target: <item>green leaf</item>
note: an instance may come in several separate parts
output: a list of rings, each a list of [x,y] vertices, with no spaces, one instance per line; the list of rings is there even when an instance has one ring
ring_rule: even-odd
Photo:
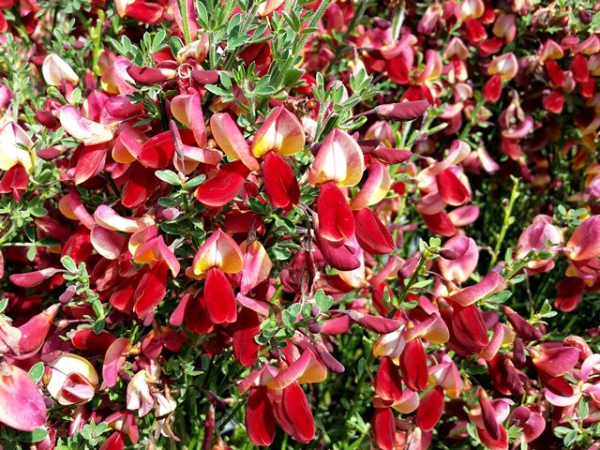
[[[99,334],[104,330],[105,324],[105,319],[101,319],[99,320],[98,320],[94,323],[93,330],[95,334]]]
[[[186,189],[192,189],[196,187],[202,183],[206,178],[206,175],[202,174],[193,178],[187,182],[185,184]]]
[[[41,379],[44,373],[44,363],[42,362],[38,362],[30,368],[29,373],[29,375],[36,385]]]
[[[333,303],[333,298],[330,296],[326,295],[322,289],[320,289],[316,292],[315,297],[315,301],[317,305],[321,310],[323,312],[328,311],[331,307]]]
[[[504,303],[512,296],[512,292],[507,290],[505,290],[493,295],[492,295],[486,299],[487,302],[496,303]]]
[[[69,256],[65,256],[61,258],[61,262],[64,268],[68,271],[73,274],[78,273],[77,265],[76,264],[74,260]]]
[[[30,211],[31,215],[35,217],[43,217],[47,215],[49,213],[48,212],[45,208],[41,206],[39,206],[32,208]]]
[[[33,261],[35,259],[37,252],[37,248],[35,245],[31,245],[26,254],[26,256],[29,261]]]
[[[8,298],[0,300],[0,314],[2,314],[5,310],[8,304]]]
[[[215,85],[209,84],[208,84],[204,86],[207,90],[216,95],[219,96],[225,97],[230,96],[229,92]]]
[[[19,442],[31,443],[35,443],[40,442],[48,436],[48,432],[44,429],[38,429],[31,432],[22,432],[18,437]]]
[[[179,177],[175,172],[169,170],[166,170],[162,171],[156,171],[155,174],[158,178],[167,183],[172,185],[179,186],[181,185],[181,181]]]

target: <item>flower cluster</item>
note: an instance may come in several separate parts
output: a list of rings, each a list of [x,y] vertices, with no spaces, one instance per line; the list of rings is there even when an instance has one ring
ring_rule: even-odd
[[[600,164],[598,160],[600,117],[600,5],[590,1],[450,0],[425,4],[407,1],[297,0],[58,1],[11,0],[0,4],[0,138],[0,446],[45,449],[195,448],[221,450],[254,446],[348,449],[473,448],[599,448],[600,442],[600,274]]]

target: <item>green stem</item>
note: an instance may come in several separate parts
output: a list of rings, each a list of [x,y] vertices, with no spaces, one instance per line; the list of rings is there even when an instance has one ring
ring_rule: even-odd
[[[509,203],[505,210],[504,221],[494,249],[494,253],[490,262],[489,269],[490,270],[494,267],[498,259],[499,254],[504,239],[507,231],[509,227],[512,223],[511,219],[512,217],[512,210],[514,206],[515,202],[519,195],[518,186],[519,188],[519,178],[512,177],[513,182],[513,186]]]
[[[187,2],[184,0],[177,0],[177,1],[181,16],[183,28],[183,33],[185,44],[190,44],[192,41],[189,27],[188,18]]]

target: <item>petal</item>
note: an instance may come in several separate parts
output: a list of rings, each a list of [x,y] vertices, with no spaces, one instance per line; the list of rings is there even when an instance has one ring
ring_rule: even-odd
[[[379,449],[383,450],[394,450],[395,446],[395,420],[393,412],[390,408],[376,408],[371,421],[373,432],[373,439]]]
[[[51,86],[60,86],[61,81],[65,80],[75,86],[79,83],[79,77],[67,63],[55,53],[51,53],[46,56],[42,65],[42,74],[46,83]]]
[[[5,362],[0,362],[0,404],[2,404],[2,408],[0,408],[0,422],[7,426],[20,431],[33,431],[43,426],[46,422],[46,406],[42,395],[37,386],[32,380],[27,372],[16,366],[10,365]]]
[[[377,395],[384,400],[393,403],[399,402],[402,397],[402,380],[399,369],[388,356],[380,359],[380,364],[374,379],[374,383],[373,384],[376,395]]]
[[[102,144],[99,145],[85,146],[79,154],[75,170],[75,184],[80,184],[101,173],[104,168],[107,152],[107,148]]]
[[[246,429],[248,433],[248,437],[253,444],[261,446],[270,446],[273,441],[275,433],[275,418],[272,411],[269,399],[264,388],[252,388],[247,401],[245,423]]]
[[[94,218],[97,224],[108,230],[129,233],[134,233],[142,228],[148,226],[148,224],[145,220],[141,219],[128,218],[120,216],[114,209],[106,205],[99,205],[94,214]]]
[[[67,380],[68,374],[76,374],[83,377],[94,386],[98,385],[99,381],[97,372],[89,361],[82,357],[71,353],[62,353],[56,360],[52,361],[49,365],[51,369],[47,385],[47,390],[54,398],[58,399],[64,384]]]
[[[234,326],[233,337],[233,353],[236,360],[244,367],[249,367],[255,364],[258,359],[258,354],[260,350],[260,346],[255,342],[255,338],[260,332],[260,320],[257,313],[247,308],[241,308],[240,312]]]
[[[163,169],[169,166],[175,152],[174,142],[170,131],[164,131],[152,137],[143,144],[136,159],[145,167],[155,169]]]
[[[433,429],[440,419],[443,413],[444,407],[444,396],[441,388],[436,387],[424,396],[417,411],[416,420],[416,424],[425,432],[433,430]]]
[[[496,272],[489,272],[478,284],[461,289],[449,297],[451,300],[463,306],[468,306],[485,297],[500,292],[506,288],[506,283],[502,276]]]
[[[372,255],[378,255],[390,253],[394,250],[395,246],[393,239],[390,233],[377,216],[375,212],[367,207],[354,212],[356,238],[362,249]]]
[[[471,195],[468,189],[457,176],[452,169],[448,168],[436,175],[436,181],[439,193],[446,203],[453,206],[459,206],[469,202],[471,199]]]
[[[304,148],[305,142],[305,136],[303,128],[296,116],[282,106],[280,106],[271,112],[269,116],[262,124],[255,136],[252,145],[252,152],[255,157],[259,158],[272,151],[283,156],[289,156],[300,152]]]
[[[110,141],[113,137],[113,132],[108,128],[101,124],[82,117],[78,109],[71,105],[67,105],[60,108],[59,119],[61,124],[67,133],[79,140],[87,146],[104,143]]]
[[[414,391],[422,391],[427,388],[428,380],[428,374],[426,354],[420,339],[414,339],[407,342],[400,357],[400,366],[403,380],[408,388]]]
[[[390,104],[380,105],[375,108],[375,112],[381,119],[389,119],[401,121],[409,121],[414,120],[423,115],[429,106],[429,102],[426,100],[418,100],[416,101],[412,101]]]
[[[134,310],[139,318],[145,318],[162,300],[166,294],[167,276],[169,269],[168,265],[162,260],[145,273],[140,280],[134,294]]]
[[[106,259],[113,260],[118,259],[125,245],[125,238],[118,233],[117,232],[108,230],[100,226],[94,226],[90,234],[91,242],[97,252]]]
[[[479,253],[476,242],[472,239],[465,236],[454,236],[443,245],[443,249],[451,250],[459,255],[451,260],[442,257],[438,259],[438,263],[442,276],[447,280],[456,283],[462,283],[468,280],[476,268],[478,263]]]
[[[109,387],[115,386],[118,380],[118,374],[131,348],[131,341],[126,338],[118,338],[110,345],[105,354],[102,373],[104,383]]]
[[[350,319],[358,324],[362,327],[370,331],[381,334],[386,334],[391,333],[399,329],[402,325],[401,321],[371,315],[352,309],[346,312]]]
[[[243,253],[243,263],[242,276],[240,284],[240,289],[242,294],[246,294],[259,284],[268,279],[272,268],[272,263],[263,245],[257,240],[249,244],[247,242],[243,243],[240,249]]]
[[[98,334],[97,334],[91,329],[77,329],[70,336],[71,342],[75,348],[88,352],[94,355],[104,355],[110,346],[117,338],[111,333],[105,330]]]
[[[305,350],[300,357],[293,362],[286,368],[280,371],[278,375],[267,383],[267,385],[270,389],[277,390],[281,390],[287,388],[298,380],[308,368],[312,358],[314,358],[314,354],[309,350]]]
[[[273,152],[268,152],[264,158],[263,173],[263,181],[266,193],[273,207],[288,210],[300,201],[300,191],[295,174],[291,167],[285,161],[285,160]]]
[[[219,229],[211,235],[197,252],[193,261],[193,268],[194,274],[199,276],[205,274],[211,267],[217,267],[226,273],[239,273],[243,268],[243,257],[240,249],[237,244],[229,235]]]
[[[353,210],[356,210],[379,203],[385,197],[391,186],[391,178],[387,166],[381,163],[376,160],[372,160],[369,170],[368,178],[362,187],[357,196],[352,199],[350,205]]]
[[[298,441],[305,444],[311,441],[315,435],[315,425],[313,416],[305,393],[298,383],[294,383],[283,390],[283,395],[280,403],[275,402],[274,407],[275,416],[279,424],[285,432]]]
[[[361,262],[357,256],[359,252],[358,243],[350,241],[332,242],[321,236],[319,231],[317,228],[316,237],[316,242],[318,247],[327,263],[338,270],[347,271],[355,270],[361,266]]]
[[[228,113],[217,113],[212,116],[210,120],[210,125],[213,136],[216,141],[219,148],[224,151],[226,155],[235,160],[241,160],[246,167],[251,171],[259,171],[259,166],[258,162],[251,152],[247,142],[234,121]]]
[[[308,176],[309,183],[313,185],[322,184],[332,180],[339,186],[354,186],[359,183],[362,177],[364,168],[364,161],[362,152],[356,141],[345,132],[338,129],[335,129],[330,133],[322,144],[310,169]]]
[[[215,177],[206,181],[197,188],[195,195],[198,200],[207,207],[216,208],[223,206],[233,200],[241,191],[250,170],[241,162],[236,161],[226,165],[221,168]]]
[[[333,182],[328,182],[320,186],[320,191],[317,203],[317,210],[319,221],[318,225],[319,233],[326,239],[330,241],[337,242],[349,239],[353,237],[355,230],[355,226],[354,217],[344,195],[338,187]]]
[[[207,143],[206,130],[201,104],[201,100],[199,94],[195,93],[192,95],[179,95],[173,98],[171,102],[171,111],[174,117],[188,129],[192,129],[196,143],[200,147],[205,147]]]
[[[571,249],[569,256],[571,260],[580,261],[600,257],[600,216],[592,216],[583,221],[577,228],[567,243],[566,246]]]
[[[232,287],[221,269],[212,267],[207,273],[204,290],[206,311],[210,319],[214,324],[231,323],[235,322],[237,315],[237,306],[235,296]]]

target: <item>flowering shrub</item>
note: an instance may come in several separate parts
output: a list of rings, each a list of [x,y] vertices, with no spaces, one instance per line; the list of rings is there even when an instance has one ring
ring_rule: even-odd
[[[585,0],[446,1],[442,3],[360,0],[57,1],[11,0],[0,2],[0,308],[0,447],[50,449],[134,448],[245,449],[260,446],[327,449],[528,448],[596,448],[600,447],[600,167],[597,161],[600,120],[600,4]]]

